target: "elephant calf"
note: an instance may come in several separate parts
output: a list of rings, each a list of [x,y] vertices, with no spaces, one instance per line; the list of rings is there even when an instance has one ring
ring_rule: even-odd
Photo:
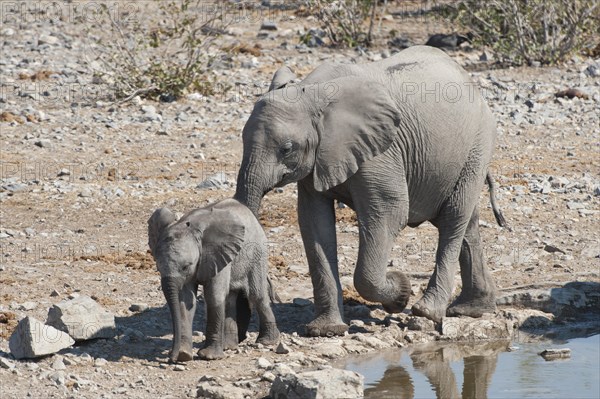
[[[233,349],[245,338],[251,315],[250,305],[258,311],[260,322],[258,342],[265,344],[273,344],[277,342],[279,334],[271,307],[273,292],[267,273],[267,258],[266,239],[263,229],[251,211],[236,200],[227,199],[205,207],[191,211],[178,220],[168,208],[157,208],[148,221],[149,245],[161,276],[161,286],[171,312],[173,328],[173,344],[170,356],[171,361],[192,361],[192,324],[195,311],[197,287],[203,285],[207,314],[206,341],[203,349],[198,352],[199,358],[209,360],[223,357],[223,349]]]

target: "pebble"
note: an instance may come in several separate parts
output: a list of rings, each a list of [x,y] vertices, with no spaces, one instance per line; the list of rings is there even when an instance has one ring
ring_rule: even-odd
[[[37,303],[30,301],[22,303],[19,307],[19,309],[25,311],[30,311],[36,308],[37,307]]]
[[[64,371],[59,371],[49,374],[48,379],[49,379],[56,384],[56,385],[61,386],[65,385],[66,380]]]
[[[267,359],[263,357],[259,357],[256,362],[257,366],[261,369],[268,369],[272,367],[272,363],[267,360]]]
[[[104,358],[99,357],[94,360],[94,366],[97,367],[102,367],[108,364],[108,360]]]
[[[303,307],[312,305],[312,303],[310,300],[303,298],[294,298],[293,301],[293,305],[299,307]]]
[[[79,197],[86,198],[92,197],[92,192],[90,189],[86,188],[83,188],[78,195]]]
[[[553,360],[564,358],[570,358],[571,356],[571,349],[567,348],[562,348],[560,349],[547,349],[539,353],[539,355],[543,357],[544,359],[548,361]]]
[[[285,343],[281,342],[280,342],[275,350],[276,353],[279,354],[286,354],[290,353],[291,350],[290,349]]]
[[[184,365],[178,364],[173,367],[174,372],[175,371],[185,371],[186,369],[186,367]]]
[[[54,146],[53,145],[51,141],[47,139],[40,139],[42,140],[35,141],[34,144],[39,147],[42,148],[50,149]]]
[[[273,21],[263,21],[263,22],[260,27],[261,30],[266,30],[275,31],[278,29],[277,24]]]
[[[0,357],[0,367],[2,368],[11,370],[15,368],[15,363],[12,361],[3,357]]]
[[[38,45],[46,44],[53,45],[58,44],[59,42],[59,37],[43,34],[39,36],[38,41]]]
[[[66,368],[66,364],[65,366],[64,360],[62,356],[56,356],[56,358],[53,362],[52,365],[52,369],[57,370],[65,370]]]
[[[142,312],[148,309],[148,304],[144,303],[133,303],[129,308],[130,311],[135,312]]]

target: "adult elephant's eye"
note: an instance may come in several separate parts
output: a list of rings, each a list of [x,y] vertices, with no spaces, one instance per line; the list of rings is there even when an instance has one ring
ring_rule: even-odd
[[[292,152],[293,148],[293,143],[291,142],[287,142],[283,144],[280,149],[282,155],[286,156],[290,154]]]

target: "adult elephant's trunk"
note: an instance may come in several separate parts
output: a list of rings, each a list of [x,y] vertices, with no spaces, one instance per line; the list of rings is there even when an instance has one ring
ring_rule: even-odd
[[[171,278],[161,279],[161,286],[171,313],[173,332],[173,343],[170,358],[171,362],[176,362],[178,360],[181,347],[181,334],[182,330],[181,328],[182,320],[180,308],[180,299],[179,294],[180,288],[177,283],[177,281]]]
[[[258,219],[259,214],[259,210],[263,196],[273,188],[272,183],[264,181],[267,180],[261,176],[261,172],[257,169],[257,160],[248,160],[246,157],[242,163],[238,176],[236,192],[234,198],[249,208]]]

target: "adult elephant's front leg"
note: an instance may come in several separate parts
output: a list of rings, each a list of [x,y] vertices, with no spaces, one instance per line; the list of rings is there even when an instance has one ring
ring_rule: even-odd
[[[405,227],[408,219],[408,197],[405,183],[391,179],[378,179],[377,184],[371,182],[372,178],[357,177],[361,180],[355,186],[361,187],[361,196],[356,195],[355,206],[359,223],[359,250],[354,279],[355,288],[364,299],[374,302],[380,302],[388,313],[397,313],[402,312],[408,303],[411,292],[411,287],[408,277],[400,271],[394,271],[386,272],[388,261],[394,241],[399,231]]]
[[[337,255],[337,246],[335,226],[335,213],[333,200],[327,198],[313,190],[310,183],[298,182],[298,212],[299,224],[308,262],[313,287],[315,304],[315,319],[306,326],[306,335],[313,336],[341,335],[349,329],[343,320],[342,292],[339,277]]]

